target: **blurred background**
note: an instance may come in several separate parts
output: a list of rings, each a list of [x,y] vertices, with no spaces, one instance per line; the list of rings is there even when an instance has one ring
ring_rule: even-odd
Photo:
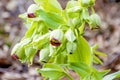
[[[35,3],[31,0],[0,0],[0,80],[43,80],[35,70],[36,67],[41,67],[41,64],[40,64],[35,61],[34,60],[34,65],[33,65],[28,68],[27,64],[22,64],[18,61],[13,60],[10,55],[11,50],[14,45],[18,42],[20,41],[21,37],[23,37],[25,33],[26,29],[23,23],[22,19],[18,18],[18,15],[25,12],[30,4]],[[111,72],[114,72],[120,70],[120,0],[96,0],[95,10],[100,16],[102,20],[102,25],[100,30],[91,30],[88,28],[86,28],[85,38],[89,41],[90,45],[92,46],[96,43],[100,44],[99,45],[99,49],[98,50],[103,52],[107,54],[109,56],[105,57],[100,57],[100,59],[105,63],[102,65],[94,65],[101,70],[106,69],[111,69]],[[68,0],[58,0],[61,4],[64,9]],[[78,80],[77,77],[76,80]]]

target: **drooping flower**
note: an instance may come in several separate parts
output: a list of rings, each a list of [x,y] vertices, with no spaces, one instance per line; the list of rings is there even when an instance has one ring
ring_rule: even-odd
[[[35,18],[36,17],[35,13],[38,8],[38,5],[34,4],[33,4],[31,5],[30,5],[27,11],[27,14],[28,18]]]
[[[56,46],[60,46],[62,42],[63,38],[63,31],[59,29],[52,31],[50,35],[50,41],[51,45]]]

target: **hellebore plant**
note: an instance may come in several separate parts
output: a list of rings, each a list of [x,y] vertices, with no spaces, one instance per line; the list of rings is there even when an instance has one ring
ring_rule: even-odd
[[[18,59],[23,63],[27,62],[30,66],[33,63],[34,57],[39,50],[39,62],[43,63],[43,67],[40,69],[36,69],[44,78],[46,80],[59,80],[66,76],[69,80],[74,80],[70,74],[69,75],[69,70],[73,70],[74,71],[80,76],[80,80],[112,80],[116,78],[120,77],[120,72],[117,72],[106,76],[106,75],[109,71],[110,70],[101,71],[97,70],[93,65],[94,63],[98,64],[102,64],[102,61],[96,56],[101,55],[106,55],[96,50],[98,46],[96,45],[92,47],[88,43],[83,36],[85,32],[85,23],[89,24],[91,30],[100,28],[101,23],[100,18],[95,12],[93,7],[95,4],[95,0],[74,0],[68,1],[68,2],[65,9],[62,9],[61,5],[59,4],[57,0],[34,0],[35,4],[32,4],[28,9],[26,13],[20,15],[19,17],[20,17],[25,20],[25,24],[28,30],[27,31],[25,35],[20,42],[15,45],[13,49],[11,54],[13,58]]]

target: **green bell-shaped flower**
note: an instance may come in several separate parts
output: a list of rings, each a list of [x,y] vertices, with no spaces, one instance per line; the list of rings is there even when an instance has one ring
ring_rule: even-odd
[[[101,24],[101,20],[99,16],[99,15],[94,13],[94,14],[91,15],[89,19],[89,22],[88,22],[90,26],[91,29],[94,30],[92,29],[96,29],[100,28]]]
[[[27,12],[28,18],[35,18],[36,17],[35,12],[38,8],[38,5],[34,4],[31,4],[28,9]]]
[[[62,30],[61,29],[57,29],[57,30],[52,31],[50,35],[50,42],[52,46],[60,46],[62,42],[64,35]]]
[[[94,6],[95,2],[95,0],[79,0],[81,6],[84,7],[89,7]]]
[[[76,40],[76,36],[75,36],[73,31],[70,29],[66,32],[66,34],[65,35],[68,41],[72,42]]]
[[[49,55],[50,51],[49,48],[43,48],[45,49],[41,49],[39,53],[39,57],[40,55],[39,59],[40,57],[39,61],[42,62],[46,63],[49,59],[50,58]]]

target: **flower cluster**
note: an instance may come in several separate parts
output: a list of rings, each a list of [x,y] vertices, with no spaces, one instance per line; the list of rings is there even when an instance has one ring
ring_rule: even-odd
[[[38,72],[42,74],[46,79],[48,78],[51,80],[58,80],[65,76],[69,78],[69,80],[74,80],[70,75],[67,69],[71,69],[78,73],[81,79],[82,80],[101,80],[108,71],[105,71],[101,72],[94,68],[93,63],[101,64],[102,62],[97,56],[102,54],[103,55],[104,54],[96,50],[97,48],[96,46],[92,47],[88,43],[83,36],[85,32],[85,23],[89,24],[91,30],[100,28],[101,23],[100,18],[95,12],[93,7],[95,3],[95,0],[72,0],[68,2],[65,9],[63,10],[61,6],[58,2],[57,0],[34,0],[36,4],[32,4],[28,9],[26,13],[20,15],[19,17],[23,18],[26,22],[25,23],[28,30],[22,40],[17,44],[14,47],[11,54],[14,59],[19,59],[22,63],[26,62],[30,65],[33,63],[34,57],[39,50],[39,62],[43,62],[43,66],[41,69],[37,69]],[[90,11],[92,12],[90,14],[89,10]],[[105,80],[107,80],[106,78],[105,76]]]

